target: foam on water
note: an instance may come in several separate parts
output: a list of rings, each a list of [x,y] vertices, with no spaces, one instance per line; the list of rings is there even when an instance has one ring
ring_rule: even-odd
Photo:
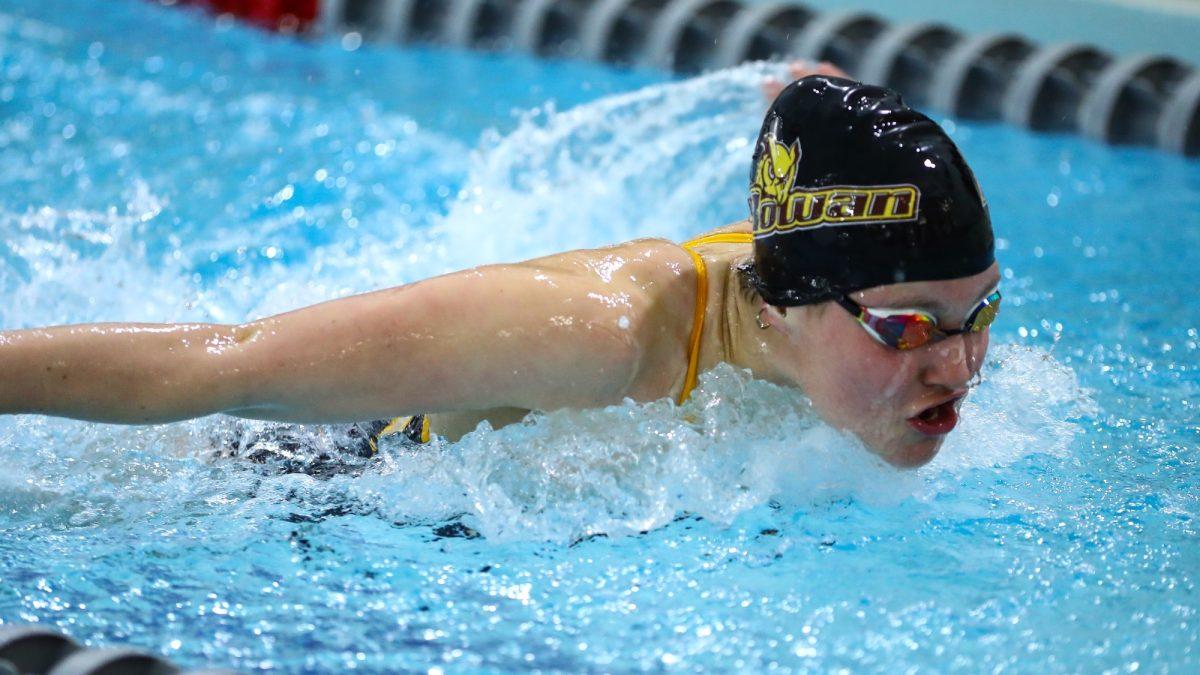
[[[662,525],[685,513],[728,524],[746,510],[771,502],[797,509],[848,498],[876,505],[893,505],[907,498],[929,499],[954,486],[966,471],[1005,465],[1038,453],[1062,458],[1078,428],[1071,420],[1090,413],[1092,404],[1071,373],[1043,351],[1001,346],[992,374],[963,408],[964,426],[952,435],[943,454],[921,472],[896,471],[871,454],[854,438],[818,421],[800,392],[752,379],[744,372],[723,365],[703,375],[698,393],[679,409],[666,399],[647,405],[626,404],[603,409],[535,414],[521,424],[494,430],[485,424],[458,442],[415,452],[387,444],[383,465],[347,483],[344,489],[394,519],[432,523],[461,516],[464,523],[492,539],[570,542],[601,533],[612,536],[633,534]]]
[[[465,185],[447,217],[436,229],[459,263],[466,265],[524,258],[574,248],[601,245],[646,236],[681,238],[745,217],[745,200],[714,198],[741,194],[746,180],[748,155],[764,108],[761,85],[766,75],[781,73],[781,65],[759,63],[723,70],[689,80],[645,87],[629,93],[611,96],[561,112],[551,105],[525,115],[516,130],[504,136],[489,132],[472,155]]]
[[[657,528],[687,513],[727,525],[749,510],[772,502],[794,511],[848,499],[875,506],[893,506],[909,498],[928,500],[954,491],[969,471],[1000,467],[1041,453],[1062,462],[1078,429],[1074,420],[1094,412],[1094,404],[1069,371],[1041,350],[1006,346],[997,349],[988,377],[963,407],[963,422],[931,465],[916,471],[899,471],[884,464],[852,437],[818,421],[800,392],[750,378],[747,373],[724,365],[705,373],[693,398],[679,408],[669,401],[533,414],[525,422],[494,430],[485,423],[456,443],[439,442],[416,449],[385,440],[377,459],[366,461],[340,457],[332,479],[262,471],[240,459],[217,459],[232,430],[273,426],[212,418],[187,424],[129,428],[25,418],[4,431],[0,443],[11,449],[22,446],[32,453],[19,471],[0,471],[6,494],[25,512],[37,504],[59,514],[53,520],[74,527],[137,521],[148,510],[186,509],[198,503],[264,514],[287,502],[307,503],[320,512],[322,504],[398,522],[433,525],[455,520],[495,541],[549,541],[566,544],[597,535],[620,537]],[[297,459],[301,465],[335,453],[337,427],[287,428],[304,446]]]
[[[21,213],[0,210],[0,232],[7,233],[5,250],[0,253],[0,291],[7,300],[0,308],[0,326],[17,327],[34,321],[48,324],[121,319],[147,315],[161,317],[163,310],[174,311],[181,306],[180,299],[195,296],[195,289],[178,264],[149,268],[143,227],[163,212],[163,201],[149,191],[147,184],[136,180],[125,192],[125,202],[102,211],[58,208],[48,205]]]

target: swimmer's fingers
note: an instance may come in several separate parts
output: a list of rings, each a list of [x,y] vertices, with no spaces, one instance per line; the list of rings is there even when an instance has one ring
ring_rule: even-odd
[[[833,77],[849,78],[849,75],[843,70],[830,62],[825,61],[814,64],[810,62],[799,60],[789,63],[789,73],[793,80],[797,80],[810,75],[823,75]]]
[[[768,102],[772,102],[781,92],[785,85],[783,82],[775,78],[768,78],[762,83],[761,88],[764,97]]]
[[[792,81],[801,79],[810,75],[822,75],[847,78],[850,76],[843,70],[830,62],[820,62],[815,64],[811,62],[802,60],[796,60],[789,63],[788,72]],[[764,96],[768,102],[773,101],[781,92],[787,84],[777,78],[769,77],[763,83],[761,88]]]

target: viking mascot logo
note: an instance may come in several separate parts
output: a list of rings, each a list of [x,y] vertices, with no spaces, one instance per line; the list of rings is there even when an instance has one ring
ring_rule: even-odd
[[[790,192],[794,185],[802,152],[797,139],[787,146],[776,141],[773,135],[767,135],[764,139],[766,145],[760,157],[754,182],[751,188],[751,195],[758,201],[768,201],[778,204],[785,203]]]

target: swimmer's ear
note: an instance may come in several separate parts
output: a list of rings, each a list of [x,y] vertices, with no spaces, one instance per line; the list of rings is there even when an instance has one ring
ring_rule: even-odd
[[[773,327],[783,330],[783,320],[787,314],[787,308],[782,306],[773,306],[761,300],[759,307],[757,319],[759,328],[765,330]]]

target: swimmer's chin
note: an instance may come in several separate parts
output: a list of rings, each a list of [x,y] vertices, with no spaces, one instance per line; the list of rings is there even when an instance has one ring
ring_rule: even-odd
[[[872,450],[890,465],[896,468],[908,470],[915,469],[929,463],[938,453],[942,445],[944,438],[926,439],[897,448],[890,448],[885,452],[880,452],[872,447]]]

